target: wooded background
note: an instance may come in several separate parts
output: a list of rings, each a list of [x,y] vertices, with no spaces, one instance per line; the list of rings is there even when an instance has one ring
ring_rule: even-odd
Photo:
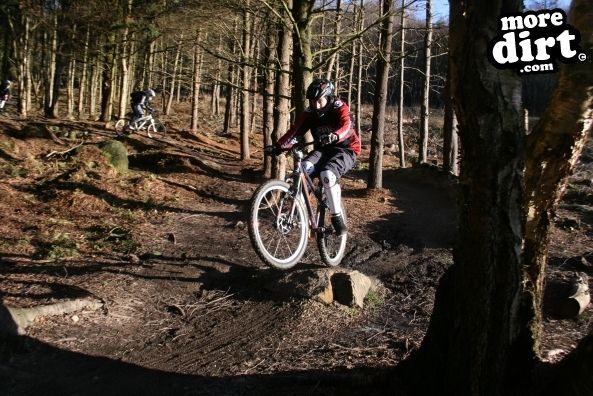
[[[264,144],[269,144],[284,133],[295,113],[305,108],[304,91],[314,77],[332,78],[341,98],[350,104],[358,132],[363,134],[364,118],[372,118],[371,173],[369,187],[381,187],[381,168],[384,145],[398,148],[401,166],[406,166],[406,152],[411,151],[416,162],[441,162],[445,169],[457,174],[456,147],[452,116],[446,117],[446,127],[439,121],[432,129],[429,120],[433,111],[440,120],[446,101],[445,89],[448,66],[448,20],[433,20],[432,0],[410,0],[399,2],[392,0],[266,0],[262,1],[144,0],[100,0],[89,2],[66,0],[7,0],[0,7],[0,17],[4,28],[0,31],[1,75],[14,81],[13,94],[18,112],[23,117],[40,114],[45,117],[110,121],[129,112],[129,95],[133,90],[156,89],[162,113],[178,117],[183,128],[200,134],[202,118],[218,117],[222,120],[219,132],[227,133],[233,128],[240,128],[242,159],[251,157],[249,139],[260,134]],[[534,116],[541,112],[554,84],[554,75],[524,78],[526,106]],[[281,164],[266,158],[265,173],[281,175]],[[404,137],[403,120],[414,122],[414,135]],[[555,1],[529,3],[532,8],[555,7]],[[443,129],[447,137],[444,143],[433,144],[429,160],[428,139],[443,140]],[[399,121],[385,131],[385,119]],[[372,105],[372,117],[365,111],[365,105]]]
[[[542,322],[542,303],[550,228],[558,202],[593,125],[593,3],[589,0],[572,0],[569,21],[580,33],[585,61],[561,66],[558,74],[522,77],[512,70],[498,70],[487,62],[488,43],[497,30],[500,14],[521,12],[523,4],[521,0],[450,1],[450,29],[444,21],[433,21],[431,0],[397,3],[393,0],[369,1],[255,0],[207,2],[199,0],[146,2],[127,0],[100,0],[89,2],[8,0],[0,8],[3,75],[15,81],[18,114],[22,117],[38,115],[110,121],[126,113],[131,90],[156,88],[164,114],[171,114],[184,102],[191,104],[186,129],[201,134],[200,122],[208,116],[222,117],[221,132],[240,129],[242,159],[250,159],[253,138],[269,144],[285,132],[292,115],[305,109],[304,90],[313,77],[327,76],[335,81],[340,95],[351,105],[358,129],[370,121],[370,130],[359,131],[370,147],[368,188],[380,188],[384,144],[397,142],[401,166],[405,166],[410,140],[417,148],[417,163],[428,162],[427,145],[439,133],[443,149],[439,165],[456,174],[457,151],[461,152],[458,186],[458,233],[454,251],[454,263],[441,278],[427,335],[415,355],[398,366],[402,378],[414,384],[415,394],[499,395],[583,395],[592,393],[593,332],[587,335],[561,363],[549,367],[539,359]],[[428,130],[429,120],[439,107],[444,107],[443,128]],[[281,174],[282,164],[266,158],[265,169],[269,175]],[[528,133],[523,110],[542,118]],[[529,8],[555,8],[555,1],[529,3]],[[412,120],[414,136],[404,136],[402,122]],[[392,113],[397,120],[395,132],[385,125]],[[372,117],[364,114],[365,105],[372,105]],[[456,133],[454,113],[460,124]]]

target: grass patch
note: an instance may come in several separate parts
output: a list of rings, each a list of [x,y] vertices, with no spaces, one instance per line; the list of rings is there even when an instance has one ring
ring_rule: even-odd
[[[67,258],[73,258],[79,256],[79,245],[75,241],[71,240],[70,235],[67,233],[57,232],[54,236],[53,240],[50,245],[49,245],[45,254],[46,258],[56,261]]]

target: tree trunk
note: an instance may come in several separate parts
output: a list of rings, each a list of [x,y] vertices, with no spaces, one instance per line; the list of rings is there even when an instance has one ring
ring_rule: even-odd
[[[593,131],[591,120],[593,116],[593,75],[590,61],[562,66],[556,88],[542,117],[527,138],[527,149],[525,179],[525,205],[527,212],[525,236],[524,257],[526,269],[526,291],[533,299],[535,314],[532,324],[537,351],[539,352],[539,339],[541,335],[541,309],[547,258],[550,224],[555,214],[555,210],[565,188],[569,176],[572,172],[589,134]],[[581,47],[587,52],[593,48],[593,4],[586,0],[573,0],[569,21],[581,33]]]
[[[223,129],[223,133],[228,134],[230,131],[230,127],[232,123],[232,119],[233,93],[234,89],[232,84],[233,80],[233,71],[234,67],[230,62],[229,64],[227,74],[227,78],[229,82],[226,88],[225,109]]]
[[[448,69],[444,92],[444,99],[445,107],[444,111],[443,140],[443,169],[448,172],[454,175],[458,175],[458,148],[457,125],[457,120],[453,106],[453,99],[451,95],[450,80],[450,65]]]
[[[194,45],[193,76],[192,93],[192,111],[191,120],[190,131],[195,134],[198,130],[199,104],[200,82],[201,78],[202,60],[201,50],[200,49],[201,31],[198,31],[196,38],[196,41]]]
[[[115,66],[115,55],[114,57],[115,46],[113,45],[114,39],[113,33],[109,33],[107,40],[108,40],[104,48],[104,53],[105,53],[102,73],[101,102],[101,113],[100,120],[104,122],[108,122],[111,120],[112,112],[113,81]]]
[[[118,115],[121,119],[126,113],[129,101],[128,99],[129,93],[128,91],[130,76],[129,64],[131,51],[130,47],[131,43],[129,39],[129,28],[126,21],[131,12],[132,4],[132,0],[127,0],[127,3],[124,7],[123,18],[124,28],[121,34],[120,61],[120,69]]]
[[[384,141],[385,113],[387,97],[388,85],[389,68],[391,56],[391,46],[393,34],[394,15],[393,12],[393,0],[383,0],[383,7],[385,19],[383,20],[381,30],[381,47],[377,57],[377,75],[375,89],[372,123],[371,149],[369,160],[370,164],[369,171],[369,178],[367,184],[367,188],[372,189],[377,189],[382,188],[382,170]]]
[[[256,121],[258,114],[257,108],[258,106],[258,97],[259,93],[258,86],[258,71],[256,67],[252,69],[250,86],[252,91],[251,98],[250,119],[249,123],[251,132],[256,128]],[[251,59],[257,59],[257,54],[259,54],[259,41],[253,37],[254,45],[252,44]],[[254,31],[259,31],[259,29],[254,29]]]
[[[249,136],[251,132],[250,119],[250,111],[249,100],[250,96],[249,92],[251,68],[248,64],[249,57],[251,50],[251,26],[252,22],[248,10],[244,8],[243,13],[242,56],[241,75],[242,86],[241,97],[240,142],[241,140],[241,159],[246,160],[250,158]],[[250,0],[246,0],[245,7],[249,7],[250,3]]]
[[[405,20],[406,22],[405,13],[405,0],[402,1],[401,18],[400,22],[401,26],[400,47],[399,72],[399,88],[398,111],[398,125],[397,129],[399,149],[400,168],[406,168],[403,123],[404,98],[405,76]]]
[[[57,33],[58,17],[57,12],[53,12],[51,30],[45,33],[47,41],[47,47],[44,56],[45,65],[44,66],[44,112],[45,116],[50,117],[52,112],[51,108],[53,102],[54,86],[57,62],[58,40],[58,31]]]
[[[336,14],[334,26],[334,38],[333,47],[335,48],[339,47],[340,43],[341,25],[342,13],[341,4],[341,0],[336,0]],[[338,82],[339,54],[339,51],[335,51],[330,58],[329,63],[327,68],[326,79],[332,79],[332,74],[337,84]]]
[[[305,100],[306,89],[312,80],[312,68],[311,33],[312,12],[315,2],[314,0],[293,0],[292,15],[296,25],[293,34],[293,84],[294,86],[293,97],[295,113],[299,114],[304,111],[307,106]],[[312,140],[310,133],[307,140]]]
[[[284,14],[284,21],[280,24],[278,46],[278,57],[279,69],[276,75],[276,88],[274,112],[274,129],[272,135],[272,141],[277,142],[280,137],[286,133],[290,119],[290,57],[293,51],[293,32],[287,27],[290,26],[290,16]],[[286,160],[285,156],[275,156],[272,162],[272,177],[278,179],[284,179],[286,168]],[[292,6],[292,0],[285,0],[288,8]]]
[[[98,97],[101,101],[101,77],[103,74],[101,68],[101,61],[100,56],[97,52],[93,58],[92,63],[90,81],[90,90],[89,109],[88,107],[89,115],[90,120],[96,120],[96,106]],[[101,47],[100,43],[101,43],[100,39],[96,42],[97,47]]]
[[[58,49],[58,52],[55,58],[55,72],[53,76],[54,80],[52,85],[53,89],[51,97],[51,101],[48,114],[45,115],[48,117],[55,118],[59,118],[59,102],[61,90],[61,84],[62,70],[66,61],[61,49],[61,44]]]
[[[171,81],[166,102],[165,112],[166,116],[170,114],[175,91],[175,87],[177,83],[179,62],[181,53],[181,49],[183,41],[183,36],[182,34],[176,47],[172,73],[170,80]]]
[[[431,68],[431,56],[432,34],[432,0],[426,0],[426,30],[424,44],[425,67],[424,74],[424,80],[422,92],[422,96],[420,130],[419,159],[420,163],[427,163],[427,157],[429,133],[429,107]]]
[[[278,30],[275,24],[267,28],[266,57],[266,65],[264,75],[265,80],[263,114],[263,143],[264,147],[268,146],[274,143],[272,137],[274,129],[274,90],[276,77],[275,68],[278,59],[276,55],[278,50]],[[263,169],[264,177],[269,178],[272,176],[272,156],[265,156]]]
[[[79,81],[78,103],[77,112],[77,116],[80,120],[84,111],[85,96],[87,92],[86,90],[88,82],[87,78],[88,74],[89,66],[89,54],[90,32],[90,26],[87,25],[86,34],[84,44],[84,50],[82,63],[81,68],[81,73]],[[90,95],[94,94],[91,90]]]
[[[362,38],[360,38],[358,42],[358,51],[357,74],[357,101],[355,117],[356,133],[357,131],[358,136],[362,136],[361,126],[362,122],[362,81],[363,59],[363,51],[364,47]],[[359,32],[364,28],[364,0],[360,0],[359,15]]]
[[[350,107],[351,111],[355,109],[354,108],[352,102],[352,95],[354,87],[354,73],[357,56],[356,52],[357,48],[357,42],[353,41],[350,48],[349,67],[348,79],[347,96],[347,102]],[[355,5],[354,15],[355,13],[355,18],[357,18],[358,13]],[[358,23],[355,19],[355,26],[358,26]]]
[[[230,128],[236,124],[236,108],[235,104],[236,90],[234,86],[236,82],[236,68],[233,63],[229,62],[227,77],[227,81],[228,81],[226,93],[225,116],[223,129],[224,133],[230,133]],[[237,50],[235,42],[233,39],[230,51],[233,56],[236,55]],[[235,37],[238,29],[238,22],[235,18],[234,25],[234,35]]]
[[[421,347],[415,357],[424,371],[429,370],[432,378],[428,382],[417,369],[408,371],[409,379],[418,374],[419,385],[429,394],[484,395],[508,395],[517,384],[523,384],[534,362],[530,341],[525,302],[522,298],[522,285],[523,189],[523,140],[521,110],[521,80],[515,71],[495,69],[488,61],[488,37],[493,37],[498,25],[498,17],[503,13],[520,12],[521,1],[492,0],[488,5],[471,3],[461,10],[461,0],[451,0],[450,19],[451,86],[459,121],[459,135],[464,148],[460,182],[458,238],[454,251],[454,263],[441,280],[430,325]]]
[[[70,54],[68,63],[67,84],[67,113],[66,117],[70,120],[74,120],[74,85],[75,81],[76,61],[73,55],[74,54]]]
[[[217,59],[217,69],[216,67],[214,78],[212,90],[211,105],[211,114],[215,116],[220,116],[220,86],[221,88],[220,82],[222,67],[222,63],[221,59]],[[222,53],[222,36],[219,36],[217,51],[218,53]]]

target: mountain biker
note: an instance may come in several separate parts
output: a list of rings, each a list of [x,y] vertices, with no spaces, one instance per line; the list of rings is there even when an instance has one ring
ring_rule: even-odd
[[[153,109],[150,105],[152,100],[156,95],[154,89],[148,89],[144,91],[135,91],[130,94],[132,111],[133,113],[132,119],[130,122],[130,128],[135,129],[137,120],[144,116],[144,110],[151,111],[152,113]]]
[[[6,102],[10,97],[10,87],[12,83],[10,80],[5,80],[0,86],[0,111],[3,111]]]
[[[339,180],[343,175],[355,166],[356,158],[360,153],[361,149],[360,139],[354,129],[348,105],[337,97],[334,92],[334,85],[330,80],[321,78],[313,81],[306,90],[306,97],[309,101],[309,107],[297,117],[294,123],[286,133],[280,138],[276,144],[265,148],[267,154],[276,155],[292,147],[292,138],[303,135],[310,129],[315,141],[314,150],[304,158],[303,165],[308,174],[314,176],[319,175],[325,189],[327,198],[327,204],[331,214],[332,225],[338,234],[343,235],[347,233],[347,229],[341,209],[341,191]]]

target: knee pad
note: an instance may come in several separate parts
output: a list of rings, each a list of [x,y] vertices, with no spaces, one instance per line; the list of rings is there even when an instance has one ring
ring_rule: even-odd
[[[310,176],[314,171],[314,164],[308,161],[304,161],[302,164],[306,173]]]
[[[320,173],[320,177],[323,184],[325,188],[330,188],[336,185],[338,179],[336,175],[333,171],[329,170],[325,170]]]
[[[331,214],[337,214],[341,213],[341,189],[339,183],[337,182],[338,178],[334,172],[327,170],[320,172],[320,177],[325,189],[326,203],[329,209]]]

